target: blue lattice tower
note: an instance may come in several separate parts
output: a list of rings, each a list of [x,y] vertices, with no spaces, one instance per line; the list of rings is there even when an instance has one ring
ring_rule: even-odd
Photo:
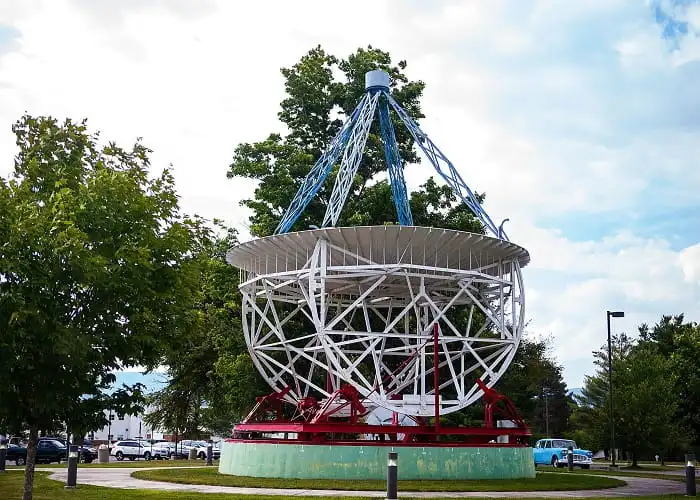
[[[403,171],[403,163],[400,155],[390,111],[394,110],[402,125],[406,127],[417,145],[437,172],[479,220],[487,231],[499,239],[509,241],[503,227],[506,218],[498,227],[485,211],[472,191],[452,163],[390,94],[390,76],[385,71],[375,70],[365,74],[366,93],[326,150],[307,175],[276,229],[275,234],[288,232],[324,183],[331,170],[340,157],[340,167],[321,227],[335,226],[352,186],[352,181],[359,167],[372,122],[378,113],[382,139],[393,198],[398,216],[398,223],[412,227],[413,223]]]

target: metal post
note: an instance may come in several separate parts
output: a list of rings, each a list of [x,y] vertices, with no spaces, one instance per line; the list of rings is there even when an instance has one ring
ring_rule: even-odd
[[[686,454],[686,467],[685,472],[686,492],[686,496],[696,496],[696,479],[695,468],[696,462],[694,454]]]
[[[574,456],[573,449],[570,445],[567,451],[567,461],[569,473],[573,471],[573,465],[574,459],[573,461]]]
[[[6,471],[6,462],[7,444],[7,440],[3,439],[1,440],[0,441],[0,473],[5,473]]]
[[[398,460],[398,452],[389,452],[388,456],[387,467],[387,495],[386,500],[398,500],[398,488],[397,484],[398,476],[397,472],[398,466],[397,460]]]
[[[609,390],[610,405],[609,412],[609,418],[611,437],[611,448],[612,466],[615,467],[615,437],[614,424],[613,401],[612,365],[612,353],[611,330],[611,325],[610,320],[611,316],[611,312],[607,310],[607,325],[608,347],[608,368]]]
[[[208,443],[206,455],[206,465],[213,465],[213,445],[211,441],[211,439]]]
[[[77,483],[77,479],[78,453],[78,445],[69,445],[68,463],[67,478],[65,488],[75,488]]]
[[[546,431],[545,433],[548,438],[549,436],[549,418],[548,397],[548,388],[544,388],[545,411],[545,421]]]

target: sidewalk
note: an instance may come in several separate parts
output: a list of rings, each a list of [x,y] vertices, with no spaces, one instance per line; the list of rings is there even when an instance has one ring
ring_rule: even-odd
[[[385,498],[385,491],[356,491],[322,490],[255,488],[231,487],[207,485],[194,485],[142,480],[131,477],[132,472],[147,470],[149,468],[81,468],[78,472],[78,483],[112,488],[194,492],[205,493],[222,493],[252,495],[278,495],[332,497],[345,496]],[[596,490],[562,491],[502,492],[400,492],[401,497],[426,498],[469,498],[478,497],[503,498],[516,496],[520,498],[580,498],[604,496],[609,497],[622,497],[647,495],[684,494],[684,484],[676,481],[629,477],[619,477],[612,474],[610,476],[626,481],[628,485],[617,488]],[[37,470],[53,473],[48,477],[55,480],[66,481],[66,469],[58,469],[38,468]]]

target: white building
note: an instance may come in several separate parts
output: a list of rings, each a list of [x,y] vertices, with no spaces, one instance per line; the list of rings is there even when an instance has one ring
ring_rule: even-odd
[[[100,430],[90,434],[91,439],[98,441],[114,441],[128,439],[164,439],[164,434],[162,430],[151,428],[147,423],[143,421],[143,415],[124,415],[120,416],[112,411],[105,410],[105,415],[109,421],[109,424]]]

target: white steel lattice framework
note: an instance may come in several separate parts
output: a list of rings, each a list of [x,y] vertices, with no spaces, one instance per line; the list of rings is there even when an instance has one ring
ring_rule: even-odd
[[[450,230],[398,225],[344,228],[327,228],[275,235],[238,245],[229,252],[227,261],[242,270],[240,290],[243,296],[243,323],[246,341],[256,367],[274,390],[290,389],[285,398],[294,405],[311,396],[322,402],[343,385],[350,384],[360,392],[367,407],[380,406],[402,414],[425,416],[435,415],[433,376],[434,369],[433,324],[438,323],[439,414],[448,414],[472,404],[483,395],[475,381],[478,377],[491,388],[506,371],[518,347],[524,327],[524,295],[521,268],[529,262],[527,250],[503,239]]]

